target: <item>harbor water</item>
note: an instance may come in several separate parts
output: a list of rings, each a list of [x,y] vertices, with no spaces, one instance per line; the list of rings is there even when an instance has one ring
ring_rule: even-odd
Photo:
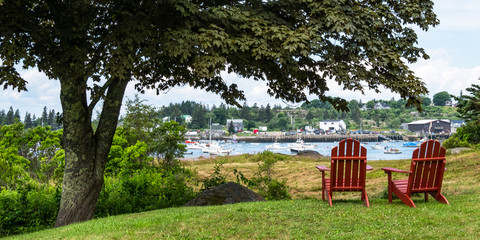
[[[398,141],[396,142],[366,142],[361,144],[367,149],[367,160],[389,160],[410,159],[414,150],[416,147],[403,147],[403,141]],[[232,149],[229,155],[254,154],[267,151],[267,146],[273,143],[220,143],[220,146],[227,149]],[[338,142],[315,142],[315,147],[311,150],[315,151],[324,156],[330,156],[332,147],[338,146]],[[204,153],[201,149],[187,149],[187,153],[185,154],[184,159],[208,158],[212,156],[208,153]],[[280,145],[288,148],[275,150],[270,150],[268,151],[291,155],[296,155],[296,153],[291,151],[287,146],[287,143],[280,143]],[[397,149],[402,153],[392,154],[383,153],[389,149]]]

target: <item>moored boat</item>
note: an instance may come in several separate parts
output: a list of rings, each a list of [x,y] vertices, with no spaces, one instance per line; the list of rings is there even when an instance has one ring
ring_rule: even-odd
[[[391,148],[386,150],[385,149],[384,154],[401,154],[402,152],[397,148]]]
[[[285,149],[288,147],[280,145],[278,142],[273,142],[275,143],[266,146],[266,149],[269,150],[278,150]]]

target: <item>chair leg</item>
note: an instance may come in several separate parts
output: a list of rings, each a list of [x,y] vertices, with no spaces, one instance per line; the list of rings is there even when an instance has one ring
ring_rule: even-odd
[[[425,198],[425,202],[428,202],[428,194],[426,191],[424,194]]]
[[[392,203],[392,183],[389,183],[387,187],[388,189],[388,202],[391,203]]]
[[[328,193],[328,197],[327,195],[329,206],[332,207],[332,197],[331,193]]]
[[[325,192],[326,190],[325,183],[326,182],[322,181],[322,201],[325,201]]]
[[[364,202],[367,208],[368,206],[369,208],[369,202],[368,197],[366,191],[362,191],[362,199]]]
[[[416,207],[412,199],[408,196],[400,191],[400,190],[395,187],[393,190],[393,193],[405,204],[410,207],[416,208],[414,207]]]
[[[445,196],[438,192],[430,192],[430,193],[438,202],[446,204],[449,204],[448,200],[445,197]]]

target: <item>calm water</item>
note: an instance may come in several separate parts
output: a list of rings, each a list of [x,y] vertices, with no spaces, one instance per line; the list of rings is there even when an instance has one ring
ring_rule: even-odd
[[[403,147],[403,142],[389,142],[387,143],[370,142],[361,144],[367,149],[367,160],[387,160],[410,159],[415,148],[416,147]],[[266,146],[273,143],[221,143],[220,145],[225,148],[232,149],[230,155],[253,154],[266,151]],[[325,156],[330,156],[331,148],[338,145],[338,143],[330,142],[317,142],[314,150]],[[203,150],[187,149],[187,154],[183,157],[187,159],[203,157],[206,158],[210,157],[210,154],[201,152]],[[403,153],[399,154],[384,154],[384,147],[391,148],[397,148]],[[288,149],[276,150],[271,151],[285,154],[296,155]],[[376,145],[380,145],[383,149],[374,149],[371,147]],[[288,143],[280,143],[281,146],[287,146]]]

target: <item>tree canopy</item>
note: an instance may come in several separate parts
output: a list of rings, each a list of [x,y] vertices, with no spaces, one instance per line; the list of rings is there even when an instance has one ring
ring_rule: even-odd
[[[246,99],[236,83],[228,83],[220,76],[223,71],[267,82],[268,94],[292,102],[307,101],[307,94],[316,94],[321,101],[329,101],[336,109],[347,110],[347,101],[337,96],[328,96],[327,79],[333,79],[345,89],[363,92],[366,88],[378,91],[381,85],[407,99],[407,103],[421,109],[420,96],[427,92],[425,85],[409,68],[407,64],[429,56],[418,45],[414,25],[425,31],[439,23],[433,11],[433,0],[364,1],[348,0],[314,1],[299,0],[205,1],[171,0],[120,1],[104,0],[55,1],[35,0],[26,1],[2,0],[0,4],[0,85],[21,91],[27,89],[27,83],[16,70],[18,65],[27,68],[36,67],[50,78],[60,80],[64,130],[63,141],[65,149],[65,174],[57,226],[90,219],[102,185],[106,161],[117,123],[124,93],[128,83],[133,82],[138,90],[154,89],[159,93],[173,87],[187,85],[218,94],[230,105]],[[91,125],[92,111],[102,99],[103,103],[98,126],[94,132]]]
[[[472,84],[470,88],[465,89],[470,93],[467,95],[463,95],[463,94],[458,97],[453,96],[456,101],[457,99],[458,103],[458,110],[459,116],[463,118],[467,121],[480,122],[480,85]]]
[[[433,97],[433,103],[437,106],[445,106],[447,102],[447,101],[451,101],[451,95],[446,91],[441,91],[443,92],[436,93]]]
[[[428,58],[423,49],[416,46],[417,37],[413,29],[404,24],[414,24],[425,30],[438,24],[431,1],[308,1],[168,1],[144,1],[140,3],[111,1],[79,1],[51,2],[38,0],[21,2],[7,1],[3,2],[1,22],[2,41],[1,54],[3,59],[1,84],[22,90],[26,89],[26,83],[16,71],[14,64],[20,63],[25,67],[37,67],[51,78],[60,79],[71,77],[72,71],[85,82],[88,78],[95,81],[94,86],[78,85],[92,93],[92,104],[100,99],[113,79],[133,78],[137,80],[136,87],[141,91],[152,88],[162,91],[175,86],[186,84],[220,94],[228,103],[235,104],[238,100],[244,100],[243,94],[235,84],[228,86],[219,75],[221,71],[235,72],[241,76],[268,81],[270,95],[290,101],[307,101],[305,91],[319,95],[320,99],[331,101],[336,108],[345,108],[346,102],[340,99],[327,97],[326,79],[333,78],[346,89],[362,91],[368,88],[377,90],[382,85],[408,99],[411,104],[418,105],[419,95],[426,92],[425,86],[413,73],[403,61],[414,62],[420,57]],[[100,84],[100,77],[106,77],[106,83]]]

